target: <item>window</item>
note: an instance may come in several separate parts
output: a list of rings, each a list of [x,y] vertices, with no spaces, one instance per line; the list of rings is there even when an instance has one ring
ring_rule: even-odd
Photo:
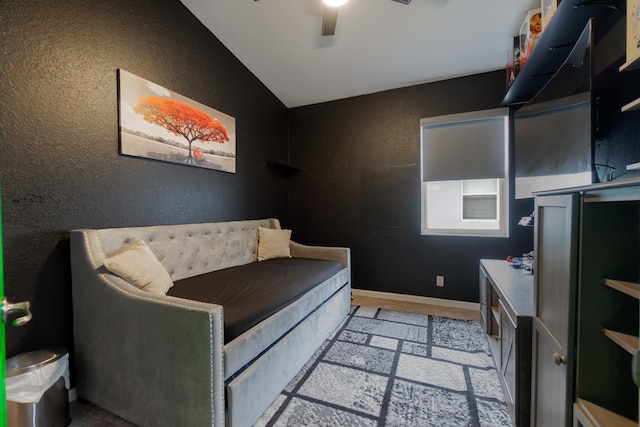
[[[422,220],[422,234],[508,237],[508,176],[507,169],[508,151],[508,109],[498,109],[425,119],[421,120]]]
[[[496,179],[484,179],[482,180],[466,180],[462,181],[462,210],[463,212],[462,219],[466,221],[471,220],[498,220],[499,201],[498,194],[499,181]]]
[[[504,196],[503,191],[503,179],[483,179],[479,180],[463,180],[431,181],[422,186],[425,194],[423,198],[423,234],[452,234],[475,235],[495,235],[500,233],[502,215],[501,202]],[[426,211],[426,224],[424,217]]]

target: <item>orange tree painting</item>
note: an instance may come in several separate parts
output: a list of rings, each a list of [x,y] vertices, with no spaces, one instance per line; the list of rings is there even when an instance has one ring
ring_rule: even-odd
[[[163,127],[177,136],[182,136],[187,140],[189,147],[188,157],[192,160],[194,151],[192,145],[194,141],[225,143],[229,140],[226,128],[218,121],[199,109],[185,103],[171,99],[167,99],[156,96],[141,97],[133,111],[141,115],[150,123]],[[198,159],[203,155],[195,149]]]
[[[236,169],[236,140],[235,119],[231,116],[202,104],[123,70],[118,70],[119,104],[120,154],[235,173]]]

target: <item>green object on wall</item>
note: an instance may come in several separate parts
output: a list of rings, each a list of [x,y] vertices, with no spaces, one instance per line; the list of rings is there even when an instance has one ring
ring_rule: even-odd
[[[4,362],[6,359],[5,336],[5,330],[4,319],[0,326],[0,377],[1,381],[0,392],[0,427],[6,427],[7,423],[7,413],[6,390],[6,363]],[[0,302],[4,296],[4,274],[3,267],[2,222],[1,195],[1,190],[0,193]]]

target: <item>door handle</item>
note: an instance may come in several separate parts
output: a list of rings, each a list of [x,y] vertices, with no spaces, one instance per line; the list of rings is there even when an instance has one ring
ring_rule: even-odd
[[[30,302],[26,301],[17,303],[9,303],[5,296],[2,301],[2,320],[6,323],[10,315],[16,313],[20,313],[25,314],[13,320],[12,324],[17,327],[23,325],[28,322],[32,319],[32,314],[30,310]]]
[[[554,353],[553,356],[553,360],[556,365],[566,364],[566,356],[562,356],[558,353]]]

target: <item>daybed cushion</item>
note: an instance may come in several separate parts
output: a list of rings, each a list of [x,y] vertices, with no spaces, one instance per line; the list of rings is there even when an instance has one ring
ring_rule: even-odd
[[[166,270],[153,253],[146,243],[140,240],[136,240],[120,248],[106,256],[103,261],[104,267],[111,272],[119,276],[128,282],[145,291],[156,294],[165,294],[173,285],[173,281]]]
[[[167,295],[198,301],[222,305],[224,312],[224,338],[225,344],[229,342],[262,321],[299,298],[304,294],[342,270],[342,264],[336,261],[298,258],[278,258],[220,270],[176,281],[174,286]]]
[[[289,245],[292,232],[292,230],[282,229],[274,229],[262,227],[259,227],[258,250],[258,261],[262,261],[275,258],[291,258],[290,249]]]

